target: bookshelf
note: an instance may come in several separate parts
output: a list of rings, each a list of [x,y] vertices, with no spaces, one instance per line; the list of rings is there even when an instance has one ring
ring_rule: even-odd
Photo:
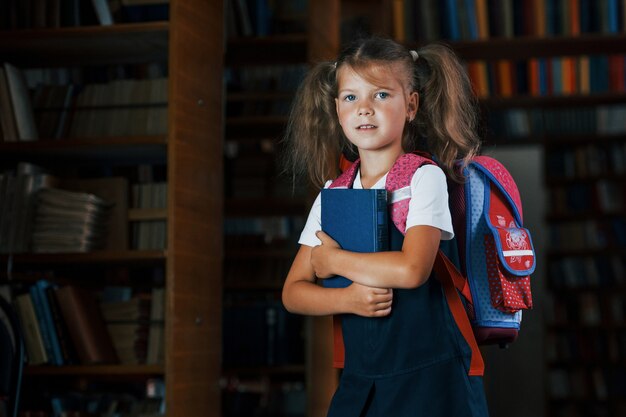
[[[130,246],[79,253],[7,253],[0,255],[3,272],[1,284],[19,292],[43,278],[60,286],[75,285],[97,291],[111,285],[144,289],[165,287],[163,358],[155,364],[49,365],[27,366],[24,377],[22,410],[52,415],[48,399],[58,389],[74,392],[87,389],[95,396],[121,392],[148,399],[147,390],[164,390],[155,397],[163,397],[168,416],[220,415],[220,390],[221,324],[222,252],[222,220],[222,68],[220,60],[197,60],[198,56],[221,56],[223,52],[222,3],[195,1],[170,1],[168,21],[125,23],[102,26],[95,24],[74,27],[4,28],[0,33],[0,56],[23,70],[66,67],[90,69],[101,66],[145,67],[156,63],[167,76],[167,103],[163,108],[168,128],[161,134],[98,135],[97,131],[86,137],[41,138],[36,141],[0,142],[0,163],[4,171],[18,160],[40,165],[61,178],[83,178],[83,173],[109,171],[126,177],[132,185],[137,179],[139,166],[155,166],[158,177],[167,180],[168,194],[166,209],[155,212],[130,212],[131,220],[166,220],[167,240],[163,249],[131,250]]]
[[[427,1],[405,1],[392,12],[394,36],[413,47],[437,39],[445,39],[464,60],[482,106],[486,148],[538,146],[542,148],[545,195],[546,251],[539,254],[546,271],[545,283],[534,281],[533,287],[545,286],[545,298],[538,300],[545,318],[543,325],[543,357],[523,358],[524,367],[543,360],[541,380],[543,406],[527,411],[551,416],[622,415],[625,409],[623,387],[624,365],[622,360],[624,329],[624,250],[623,159],[626,136],[623,113],[626,108],[623,67],[626,56],[622,3],[610,0],[597,2],[470,1],[456,9],[448,9],[449,1],[427,10]],[[492,412],[498,414],[511,407],[525,409],[529,406],[508,401],[501,392],[495,392]],[[507,377],[496,369],[490,370],[487,356],[487,374],[501,380]],[[523,369],[510,361],[516,356],[508,351],[507,367]]]
[[[224,230],[225,236],[222,383],[223,417],[232,417],[258,414],[307,416],[307,392],[305,385],[306,322],[304,318],[286,313],[280,300],[282,283],[297,249],[296,240],[306,212],[305,190],[292,190],[284,177],[280,176],[279,155],[279,140],[286,121],[290,101],[305,70],[307,59],[307,2],[281,1],[272,3],[273,18],[255,9],[270,2],[226,1],[226,25],[228,33],[224,58],[226,94],[224,167],[225,171]]]

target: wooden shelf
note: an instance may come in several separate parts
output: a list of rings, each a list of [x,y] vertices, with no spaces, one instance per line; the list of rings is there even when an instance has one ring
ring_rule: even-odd
[[[244,117],[230,118],[226,120],[225,129],[225,136],[228,140],[240,138],[247,138],[254,137],[263,138],[272,137],[277,138],[281,136],[287,121],[287,117],[279,116],[248,116]]]
[[[549,214],[546,218],[549,222],[561,222],[580,221],[591,220],[601,218],[605,219],[609,218],[620,217],[626,217],[626,209],[622,210],[609,212],[592,211],[588,211],[575,213],[565,213],[561,214],[553,213]]]
[[[622,93],[594,93],[587,95],[579,94],[544,96],[532,96],[494,97],[485,98],[478,100],[484,109],[483,111],[518,108],[571,108],[589,106],[617,104],[623,104],[626,100],[626,94]]]
[[[0,142],[0,159],[13,161],[28,157],[30,161],[47,160],[53,160],[106,161],[114,160],[119,161],[139,160],[158,161],[165,161],[167,149],[167,136],[131,136],[129,137],[106,137],[48,140],[43,139],[38,141],[18,142]]]
[[[134,209],[129,209],[128,214],[128,221],[164,220],[168,219],[167,218],[167,209],[153,208],[146,208],[142,209],[136,208]]]
[[[546,184],[549,186],[563,186],[570,185],[593,184],[600,181],[626,182],[626,174],[606,174],[601,174],[590,176],[581,177],[557,176],[553,176],[553,175],[546,179]]]
[[[263,366],[255,367],[245,367],[227,368],[223,370],[223,376],[227,377],[231,376],[250,375],[269,375],[273,376],[278,375],[299,375],[305,373],[305,364],[299,365],[294,365]]]
[[[231,198],[226,200],[224,212],[226,216],[245,216],[249,217],[268,216],[295,215],[306,215],[308,210],[306,202],[302,199],[272,198],[247,199],[239,198]]]
[[[53,377],[66,376],[161,376],[164,374],[164,365],[71,365],[67,366],[27,366],[24,373],[31,376],[51,376]]]
[[[307,36],[304,34],[294,34],[292,35],[275,35],[264,37],[251,37],[231,38],[227,43],[225,58],[225,65],[230,67],[264,65],[290,65],[303,64],[307,62]]]
[[[267,101],[290,100],[294,97],[296,91],[248,91],[244,92],[228,92],[227,98],[227,102],[238,102],[245,101],[243,102],[254,101]]]
[[[481,41],[473,41],[453,42],[449,43],[464,60],[497,60],[501,59],[516,60],[525,60],[531,58],[562,56],[591,55],[602,54],[617,54],[626,53],[626,34],[607,35],[603,34],[586,34],[576,37],[557,36],[553,37],[540,37],[491,38]]]
[[[546,365],[550,368],[561,368],[574,369],[581,368],[585,369],[593,367],[614,369],[619,368],[626,368],[626,361],[622,360],[614,361],[615,360],[605,359],[600,360],[596,359],[587,359],[577,358],[574,360],[569,360],[551,361]]]
[[[87,62],[91,65],[98,65],[124,62],[125,63],[167,62],[168,52],[169,22],[150,22],[148,23],[118,24],[109,26],[74,27],[47,29],[30,29],[0,32],[0,56],[18,66],[32,66],[51,65],[62,66],[83,65]]]
[[[580,133],[568,135],[566,134],[559,134],[541,133],[531,134],[527,136],[519,136],[511,138],[504,137],[492,134],[488,132],[487,136],[484,140],[485,146],[494,145],[528,145],[532,144],[555,145],[566,146],[572,144],[588,143],[592,141],[596,143],[601,142],[606,142],[619,141],[626,138],[626,134],[610,134],[588,133]]]
[[[82,253],[42,253],[28,254],[0,255],[0,263],[5,264],[10,261],[14,264],[42,265],[69,264],[110,264],[114,263],[133,264],[159,264],[164,262],[166,258],[166,251],[152,250],[154,251],[98,251]]]
[[[247,260],[268,259],[281,260],[279,259],[292,260],[297,251],[297,247],[290,249],[276,249],[272,248],[264,249],[260,248],[248,249],[235,248],[231,249],[227,245],[225,248],[225,258],[228,260]]]
[[[580,248],[576,249],[558,248],[552,248],[547,250],[545,255],[549,258],[578,257],[586,257],[591,258],[603,255],[615,255],[626,256],[626,247],[615,247],[593,248]]]
[[[138,169],[129,165],[156,165],[156,176],[166,175],[168,188],[167,217],[167,250],[134,250],[0,255],[0,263],[4,268],[3,281],[28,284],[45,277],[58,284],[88,285],[94,282],[93,270],[97,285],[121,283],[139,289],[157,284],[164,287],[163,364],[153,365],[26,366],[23,393],[33,402],[23,401],[20,410],[26,413],[48,408],[46,393],[53,391],[59,378],[77,378],[87,390],[95,379],[113,382],[115,392],[127,392],[131,381],[156,377],[166,381],[164,397],[169,415],[218,417],[220,413],[221,332],[223,243],[219,236],[222,223],[223,198],[206,192],[223,184],[223,105],[224,5],[220,2],[190,0],[182,2],[169,2],[169,21],[103,26],[0,30],[0,57],[22,69],[69,69],[72,73],[86,70],[85,82],[95,82],[90,75],[95,66],[140,64],[124,71],[130,77],[149,78],[145,64],[167,70],[168,103],[155,103],[167,113],[167,134],[158,136],[108,137],[39,140],[34,142],[0,143],[0,161],[7,171],[22,160],[48,168],[51,174],[76,178],[122,173],[133,185]],[[145,269],[148,273],[118,274],[120,269]],[[152,277],[151,269],[158,269],[159,277]],[[126,75],[108,72],[114,78]]]

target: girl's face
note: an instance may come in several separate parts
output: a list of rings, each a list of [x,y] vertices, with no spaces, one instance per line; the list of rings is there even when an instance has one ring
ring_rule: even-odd
[[[338,88],[338,97],[336,101],[336,106],[339,122],[346,137],[361,151],[373,151],[391,148],[395,151],[402,152],[402,139],[405,123],[414,118],[417,110],[417,93],[408,91],[407,87],[399,81],[404,71],[398,66],[378,66],[369,68],[366,73],[358,73],[349,67],[340,67],[337,74]]]

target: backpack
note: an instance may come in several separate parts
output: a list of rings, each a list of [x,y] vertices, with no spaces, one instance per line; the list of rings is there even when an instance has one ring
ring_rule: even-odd
[[[442,242],[433,267],[435,275],[440,281],[454,320],[472,351],[469,375],[484,375],[484,363],[477,345],[498,344],[503,347],[516,340],[520,329],[522,310],[532,308],[532,297],[530,285],[530,276],[535,270],[535,255],[529,231],[523,227],[521,198],[517,187],[511,175],[501,163],[489,156],[477,156],[462,170],[465,181],[462,185],[448,180],[449,203],[455,235],[454,240]],[[418,152],[403,154],[394,164],[387,176],[385,187],[389,194],[389,214],[394,225],[404,236],[410,198],[410,182],[416,170],[425,164],[436,164],[430,156]],[[343,173],[332,182],[329,188],[351,188],[359,166],[358,160],[348,166],[342,160]],[[339,317],[334,317],[334,363],[336,367],[343,367],[343,342]]]

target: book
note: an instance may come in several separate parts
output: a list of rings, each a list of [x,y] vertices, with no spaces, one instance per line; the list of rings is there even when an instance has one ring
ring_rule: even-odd
[[[38,140],[38,136],[29,89],[23,72],[18,67],[6,62],[4,64],[4,73],[7,81],[8,89],[17,129],[17,140],[22,141],[31,141]]]
[[[389,250],[389,224],[387,206],[387,191],[383,189],[322,189],[321,194],[321,229],[337,242],[343,249],[355,252],[365,253]],[[323,280],[323,286],[335,288],[345,287],[351,284],[350,279],[340,276]]]
[[[113,24],[113,20],[109,6],[106,0],[91,0],[99,23],[104,26],[111,25]]]
[[[148,337],[147,356],[146,362],[149,364],[156,364],[164,362],[164,329],[165,307],[165,288],[162,287],[152,288],[150,315],[150,325]]]
[[[18,137],[19,135],[14,113],[13,106],[9,90],[9,85],[4,68],[0,65],[0,125],[2,132],[4,142],[13,142],[18,141]]]
[[[76,353],[68,332],[67,326],[61,314],[60,308],[55,294],[58,287],[56,284],[50,284],[45,290],[45,296],[47,299],[51,314],[55,332],[57,336],[58,341],[61,352],[63,365],[72,365],[78,363]]]
[[[107,228],[104,246],[103,248],[107,250],[125,250],[129,248],[128,237],[128,201],[129,187],[127,178],[115,176],[117,177],[107,177],[83,179],[64,179],[61,184],[61,188],[71,191],[87,193],[92,194],[107,202],[111,203],[106,224]]]
[[[39,324],[42,337],[47,354],[49,363],[58,366],[63,364],[63,359],[61,349],[56,331],[54,325],[51,311],[49,301],[46,294],[46,289],[52,286],[47,280],[39,280],[30,287],[30,292],[32,301]]]
[[[25,348],[27,353],[28,361],[29,365],[37,365],[46,364],[49,360],[42,337],[41,331],[33,303],[30,293],[26,292],[15,297],[15,306],[22,330]]]
[[[67,285],[56,289],[55,293],[62,316],[67,326],[69,334],[81,364],[85,365],[94,364],[118,363],[117,355],[112,341],[95,296],[91,291],[71,285]]]

